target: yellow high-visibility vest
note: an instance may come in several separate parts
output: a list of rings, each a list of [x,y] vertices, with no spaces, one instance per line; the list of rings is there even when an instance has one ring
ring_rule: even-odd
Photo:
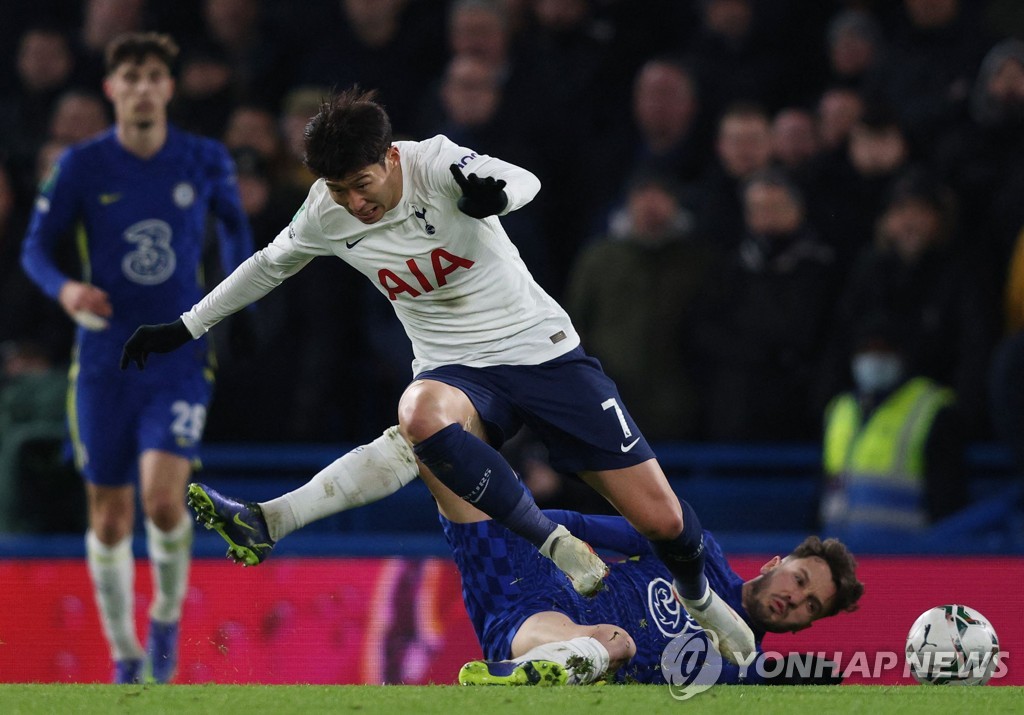
[[[829,481],[823,514],[826,530],[855,526],[915,531],[924,528],[928,521],[924,498],[925,445],[938,410],[956,401],[954,392],[923,376],[908,381],[885,400],[865,422],[854,394],[845,393],[835,398],[827,407],[823,456],[825,472]]]

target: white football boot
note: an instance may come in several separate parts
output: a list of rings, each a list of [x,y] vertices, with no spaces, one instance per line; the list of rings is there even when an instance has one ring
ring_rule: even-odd
[[[590,545],[571,534],[565,526],[559,525],[540,548],[541,553],[551,559],[560,570],[567,576],[576,592],[587,597],[593,596],[604,587],[603,580],[609,570],[607,565],[594,551]]]

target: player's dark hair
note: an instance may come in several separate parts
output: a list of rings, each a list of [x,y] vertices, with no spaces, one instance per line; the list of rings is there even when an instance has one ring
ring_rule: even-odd
[[[829,538],[823,541],[817,536],[811,535],[793,550],[789,557],[796,558],[818,557],[824,560],[830,569],[836,592],[832,606],[824,616],[830,616],[842,611],[851,612],[857,610],[858,602],[864,591],[864,585],[856,577],[856,560],[844,544],[836,538]]]
[[[377,101],[376,90],[364,91],[357,85],[345,91],[322,100],[319,111],[306,125],[304,142],[305,150],[304,163],[314,175],[322,178],[341,179],[372,164],[382,164],[393,139],[391,122],[384,108]]]
[[[171,70],[179,53],[179,47],[170,35],[154,32],[130,32],[121,34],[108,44],[105,54],[105,63],[107,74],[114,72],[118,67],[125,63],[140,64],[150,57],[154,57],[163,63]]]

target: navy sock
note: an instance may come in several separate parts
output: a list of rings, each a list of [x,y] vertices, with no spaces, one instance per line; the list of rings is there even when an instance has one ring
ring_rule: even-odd
[[[704,574],[705,554],[702,528],[696,513],[685,500],[680,500],[684,523],[683,531],[675,539],[651,542],[655,552],[673,575],[680,595],[689,600],[699,599],[703,595],[707,582]]]
[[[441,482],[457,495],[475,506],[512,531],[539,547],[558,526],[541,512],[530,493],[519,481],[514,471],[499,452],[457,424],[451,424],[413,447],[417,456]]]

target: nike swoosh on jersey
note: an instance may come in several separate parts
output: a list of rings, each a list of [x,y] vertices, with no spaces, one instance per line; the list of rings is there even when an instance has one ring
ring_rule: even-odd
[[[346,248],[350,249],[355,247],[359,243],[367,237],[365,235],[352,242],[346,241]]]
[[[638,438],[627,444],[620,444],[620,448],[623,453],[629,452],[638,442],[640,438]]]
[[[99,203],[102,205],[108,205],[119,201],[122,197],[122,193],[104,193],[99,195]]]

